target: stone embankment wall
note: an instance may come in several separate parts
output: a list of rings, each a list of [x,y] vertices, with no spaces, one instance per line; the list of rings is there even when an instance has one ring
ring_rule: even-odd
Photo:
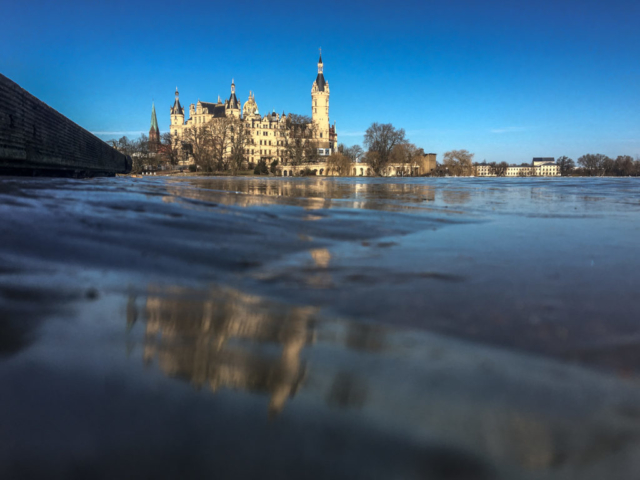
[[[63,176],[79,176],[112,175],[119,173],[129,173],[131,169],[131,158],[122,154],[35,97],[0,73],[0,174],[36,174]]]

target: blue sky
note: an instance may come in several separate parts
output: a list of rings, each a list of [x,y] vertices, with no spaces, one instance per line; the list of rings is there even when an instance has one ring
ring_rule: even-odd
[[[534,156],[578,156],[587,153],[640,155],[640,1],[547,0],[529,1],[361,1],[285,2],[271,1],[179,2],[93,1],[89,2],[6,0],[3,6],[4,25],[0,32],[0,71],[80,125],[106,139],[148,130],[152,99],[156,102],[161,132],[167,130],[175,86],[179,87],[182,105],[228,97],[231,78],[235,79],[238,97],[244,102],[252,89],[260,110],[310,114],[310,87],[315,78],[318,48],[322,46],[325,75],[331,86],[330,117],[337,125],[340,141],[349,145],[362,142],[362,134],[372,122],[389,122],[406,130],[409,139],[427,151],[438,153],[439,160],[446,150],[465,148],[476,154],[475,160],[523,162]]]

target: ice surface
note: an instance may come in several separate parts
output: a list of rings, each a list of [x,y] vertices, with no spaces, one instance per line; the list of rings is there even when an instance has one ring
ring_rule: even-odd
[[[166,178],[76,180],[5,178],[0,180],[0,407],[0,476],[58,478],[424,478],[441,479],[526,478],[633,478],[640,469],[640,308],[637,297],[640,274],[640,182],[636,179],[398,179]]]

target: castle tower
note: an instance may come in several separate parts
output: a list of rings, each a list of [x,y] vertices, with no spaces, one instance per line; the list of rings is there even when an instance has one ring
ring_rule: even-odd
[[[323,73],[323,63],[320,51],[318,65],[318,73],[316,79],[313,84],[311,93],[312,99],[312,119],[317,131],[318,148],[329,148],[330,144],[329,123],[329,99],[330,93],[329,88],[329,84],[325,79]]]
[[[243,107],[243,118],[247,118],[259,114],[258,106],[255,100],[255,95],[250,90],[249,98],[245,103]]]
[[[160,135],[157,120],[155,108],[155,104],[153,102],[152,106],[151,123],[149,134],[149,151],[152,153],[157,153],[158,148],[160,141]]]
[[[231,115],[240,118],[240,103],[237,98],[235,92],[235,84],[232,78],[231,90],[231,94],[229,98],[225,103],[225,112],[227,116]]]
[[[171,131],[173,135],[177,135],[178,128],[174,128],[174,126],[180,126],[184,125],[184,110],[179,101],[179,94],[178,89],[176,86],[175,96],[175,100],[174,104],[171,108]]]

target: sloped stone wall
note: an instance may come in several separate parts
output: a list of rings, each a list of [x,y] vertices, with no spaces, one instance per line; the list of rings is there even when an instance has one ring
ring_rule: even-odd
[[[0,73],[0,174],[23,174],[28,173],[67,176],[113,175],[117,173],[128,173],[131,169],[131,159],[117,151],[34,96]]]

